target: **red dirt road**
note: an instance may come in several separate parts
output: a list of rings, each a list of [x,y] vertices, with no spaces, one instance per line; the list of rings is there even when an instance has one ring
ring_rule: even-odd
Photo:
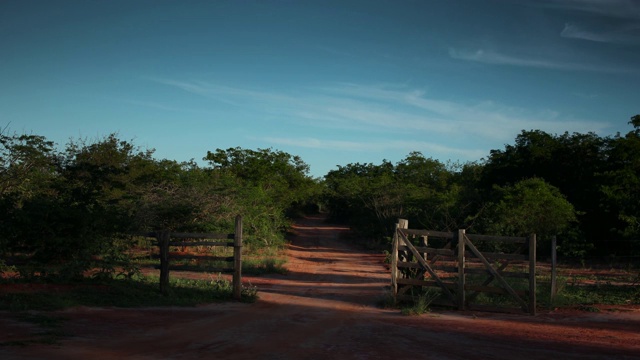
[[[56,345],[0,346],[0,359],[380,359],[626,359],[640,359],[640,312],[637,307],[627,311],[592,313],[543,312],[537,316],[446,311],[416,316],[402,316],[398,310],[376,307],[390,281],[389,271],[382,265],[382,256],[359,251],[337,240],[346,229],[324,224],[320,217],[310,217],[300,221],[294,228],[295,234],[288,249],[288,274],[244,278],[259,289],[260,300],[253,304],[231,303],[207,305],[195,308],[98,309],[94,308],[76,308],[60,312],[66,319],[61,330],[67,335]],[[0,312],[0,342],[5,342],[28,330],[28,325],[14,322]]]

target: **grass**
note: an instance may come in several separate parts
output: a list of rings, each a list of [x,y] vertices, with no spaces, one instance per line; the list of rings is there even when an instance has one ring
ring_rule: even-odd
[[[536,290],[537,308],[542,309],[561,307],[568,307],[590,312],[599,311],[597,305],[640,305],[640,287],[637,282],[635,273],[631,273],[627,276],[596,276],[592,274],[576,276],[557,276],[557,296],[551,301],[550,274],[539,274],[536,278],[537,285]],[[520,307],[519,303],[508,294],[480,293],[471,301],[469,296],[474,293],[467,290],[467,298],[470,305],[486,305],[496,307],[512,308],[516,309]],[[421,299],[422,294],[416,296],[413,303],[401,305],[402,312],[406,314],[417,314],[426,312],[429,304],[438,299]],[[505,280],[517,291],[528,291],[528,280],[506,277]],[[488,277],[467,275],[465,280],[468,285],[480,285]],[[492,287],[501,287],[495,279],[491,284]],[[520,296],[525,302],[529,301],[527,295]],[[417,287],[412,290],[419,293],[421,291]]]
[[[172,306],[195,306],[201,304],[218,302],[231,300],[233,294],[231,282],[218,276],[212,276],[207,280],[194,280],[175,278],[170,279],[170,290],[168,296],[163,296],[159,291],[159,278],[151,276],[137,276],[130,279],[114,279],[97,281],[87,280],[75,283],[73,287],[60,291],[17,293],[6,292],[0,295],[0,310],[6,310],[14,312],[21,312],[33,310],[51,311],[78,306],[87,306],[104,307],[108,306],[123,307]],[[257,298],[257,290],[250,286],[243,289],[243,301],[252,302]]]
[[[279,274],[286,274],[287,270],[284,266],[287,261],[282,249],[266,248],[256,248],[248,246],[243,254],[242,263],[242,273],[248,275]],[[232,257],[233,253],[231,248],[215,247],[207,250],[197,249],[189,254],[196,254],[202,257],[198,259],[190,258],[189,259],[181,258],[179,254],[169,261],[172,266],[185,266],[194,271],[201,271],[206,272],[212,269],[220,270],[227,269],[231,273],[233,264],[227,261],[215,260],[209,260],[206,256],[214,256],[218,257],[222,256]],[[135,258],[134,263],[140,267],[158,267],[160,262],[156,255],[151,255],[147,253]]]
[[[417,295],[412,302],[408,304],[403,306],[401,304],[401,313],[404,315],[421,315],[430,312],[430,306],[436,299],[440,297],[440,292],[436,290],[428,289],[421,294]]]
[[[609,283],[600,283],[586,285],[577,283],[570,283],[559,286],[559,290],[553,302],[547,302],[549,307],[564,307],[571,306],[586,307],[597,304],[614,305],[621,305],[640,304],[640,287],[629,285],[613,285]],[[547,298],[549,298],[549,292],[547,292]],[[564,282],[560,279],[560,283]]]
[[[287,260],[280,258],[270,258],[252,258],[244,259],[242,265],[242,270],[243,274],[251,275],[274,274],[285,274],[288,272],[284,266]]]

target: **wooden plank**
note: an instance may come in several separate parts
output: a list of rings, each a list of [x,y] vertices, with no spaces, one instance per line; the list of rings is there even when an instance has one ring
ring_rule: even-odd
[[[398,235],[397,230],[400,224],[396,224],[396,228],[394,232],[393,238],[391,258],[391,274],[392,272],[391,282],[392,290],[394,298],[394,302],[397,302],[398,289],[398,285],[397,281],[398,271],[397,271],[399,263],[398,260]]]
[[[193,259],[207,261],[218,261],[233,262],[235,257],[231,256],[211,256],[203,255],[205,256],[191,255],[184,255],[180,254],[176,255],[169,254],[169,258],[172,260],[191,260]]]
[[[445,249],[439,249],[428,247],[422,247],[414,246],[414,248],[418,251],[422,253],[426,253],[443,256],[454,257],[455,255],[453,250]],[[406,246],[399,246],[398,249],[402,251],[409,251],[410,249]]]
[[[465,234],[469,240],[477,241],[502,242],[521,243],[523,244],[527,243],[527,237],[522,237],[500,236],[489,235],[471,234]]]
[[[531,315],[536,315],[536,264],[536,235],[532,234],[529,238],[529,272],[530,276],[529,285],[529,311]]]
[[[480,270],[486,272],[484,273],[489,275],[488,279],[487,279],[483,282],[482,286],[487,286],[495,280],[495,277],[488,271],[487,271],[486,267],[484,267],[480,269],[478,268],[474,268],[475,271]],[[509,261],[507,260],[499,266],[499,267],[496,271],[500,274],[504,276],[505,273],[502,271],[509,265]],[[469,297],[468,301],[471,302],[480,294],[480,292],[476,292],[472,294]],[[526,273],[527,277],[528,279],[528,273],[527,275]]]
[[[410,256],[408,250],[398,250],[398,261],[401,262],[405,262],[409,261]],[[397,229],[407,229],[408,227],[408,220],[406,219],[398,219],[398,225]],[[408,277],[409,274],[405,271],[401,271],[400,276],[403,277]],[[400,243],[397,244],[400,245]]]
[[[482,252],[482,253],[486,259],[495,260],[505,260],[524,261],[528,261],[529,259],[527,255],[519,254],[510,254],[498,253]]]
[[[401,269],[423,269],[423,268],[419,263],[415,262],[401,262],[397,264],[396,263],[396,268]]]
[[[451,300],[455,302],[456,300],[452,293],[444,285],[438,276],[431,268],[427,262],[421,257],[419,253],[408,240],[404,234],[399,230],[400,237],[409,248],[411,252],[418,261],[427,271],[441,286],[445,293]]]
[[[517,314],[522,314],[526,312],[521,308],[506,307],[502,307],[487,305],[469,305],[467,310],[472,310],[490,312],[506,313]]]
[[[519,272],[512,272],[500,271],[500,273],[503,277],[516,278],[529,279],[530,276],[529,273]],[[491,276],[491,273],[485,268],[471,268],[467,267],[464,271],[468,274],[486,274],[490,276]]]
[[[446,232],[426,230],[412,229],[406,229],[406,228],[400,231],[406,236],[407,235],[429,236],[430,237],[450,239],[454,237],[454,233],[450,232]]]
[[[431,280],[425,280],[406,278],[397,279],[398,285],[408,285],[428,287],[438,287],[445,286],[449,289],[453,290],[457,288],[457,283],[447,282],[442,282],[441,284],[435,281]]]
[[[171,265],[167,268],[172,271],[196,272],[205,272],[220,273],[218,272],[225,273],[231,273],[235,270],[231,267],[214,267],[206,266],[184,265]]]
[[[557,237],[552,235],[551,254],[551,283],[550,304],[550,308],[553,308],[557,294]]]
[[[190,242],[180,241],[170,241],[168,246],[183,246],[187,247],[192,246],[220,246],[229,247],[233,246],[233,242],[224,242],[202,241],[194,241]]]
[[[458,268],[453,266],[431,266],[434,271],[439,271],[445,273],[453,274],[457,274],[458,272]],[[416,262],[406,262],[402,263],[402,262],[397,264],[397,268],[410,269],[424,269],[423,266]],[[486,273],[487,272],[483,269],[482,273]],[[529,274],[525,274],[527,279]]]
[[[456,266],[436,265],[436,266],[431,265],[434,270],[437,270],[446,273],[457,274],[458,272],[458,267]]]
[[[169,281],[169,259],[168,254],[169,232],[164,231],[157,233],[157,241],[159,245],[160,261],[160,292],[164,295],[168,295]]]
[[[452,238],[443,246],[441,250],[450,250],[452,245],[453,238]],[[444,256],[438,255],[434,256],[429,263],[432,265],[434,264],[442,258]],[[451,256],[455,256],[455,253],[454,255]]]
[[[180,239],[234,239],[234,234],[218,233],[171,233],[170,236],[171,238]]]
[[[529,305],[517,295],[513,289],[502,277],[492,266],[483,255],[478,250],[471,241],[467,241],[466,244],[473,254],[483,262],[485,266],[498,281],[509,293],[523,308],[523,310],[527,311]]]
[[[465,253],[466,243],[465,230],[460,228],[457,235],[458,245],[458,309],[464,312],[465,308]]]
[[[502,288],[494,286],[471,285],[467,284],[465,287],[466,290],[474,291],[478,293],[486,293],[499,294],[508,295],[509,293],[508,291]],[[528,295],[528,291],[520,290],[513,290],[517,295],[523,297]]]
[[[243,219],[241,215],[237,215],[235,220],[234,249],[234,260],[233,287],[233,297],[237,300],[241,300],[242,290],[242,258],[243,236],[243,226],[242,221]]]

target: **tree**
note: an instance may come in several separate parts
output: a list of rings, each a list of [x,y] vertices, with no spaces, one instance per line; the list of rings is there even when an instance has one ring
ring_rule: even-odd
[[[607,155],[607,169],[602,173],[601,190],[605,200],[601,206],[607,214],[611,220],[607,229],[621,240],[617,245],[606,243],[608,253],[640,253],[640,115],[635,115],[628,123],[634,126],[634,130],[627,133],[624,137],[618,136],[610,140]]]
[[[482,229],[485,233],[512,236],[526,236],[536,233],[539,244],[548,244],[551,236],[560,235],[560,250],[567,255],[582,255],[592,246],[585,242],[583,237],[567,236],[567,231],[572,230],[577,223],[576,211],[573,206],[556,187],[550,185],[540,178],[530,178],[505,187],[495,187],[496,195],[496,200],[488,205],[480,220]],[[540,248],[546,248],[546,245],[541,245]]]
[[[282,234],[289,224],[287,216],[306,206],[310,200],[317,196],[320,190],[319,184],[308,175],[309,167],[300,157],[291,155],[285,152],[269,149],[248,150],[237,147],[224,150],[218,149],[214,152],[209,151],[204,159],[210,163],[210,174],[227,183],[225,187],[236,203],[236,211],[244,216],[246,221],[249,241],[256,240],[266,245],[282,241]]]
[[[19,197],[28,197],[36,193],[38,188],[42,188],[52,175],[56,157],[54,149],[54,143],[41,136],[24,134],[20,135],[15,134],[9,135],[5,133],[6,129],[0,132],[0,196],[5,196],[11,194],[17,195]]]

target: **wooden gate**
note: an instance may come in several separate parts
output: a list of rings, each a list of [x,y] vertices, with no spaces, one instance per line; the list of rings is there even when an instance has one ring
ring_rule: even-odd
[[[392,262],[391,266],[393,295],[396,301],[412,299],[429,291],[441,292],[434,304],[456,307],[461,310],[481,310],[506,312],[510,311],[525,312],[536,315],[536,280],[535,276],[536,256],[536,238],[534,234],[528,237],[512,237],[466,234],[465,230],[459,230],[455,233],[424,230],[408,229],[408,221],[400,219],[393,238]]]
[[[242,282],[242,262],[241,258],[242,250],[242,218],[239,214],[235,220],[235,233],[231,234],[207,233],[171,233],[167,231],[148,233],[144,236],[156,238],[156,244],[159,248],[160,266],[160,290],[163,294],[167,294],[169,286],[169,270],[192,270],[218,272],[233,272],[233,297],[237,300],[241,300]],[[182,247],[199,246],[204,246],[213,247],[217,246],[228,247],[233,247],[233,256],[225,257],[218,257],[208,256],[206,260],[215,260],[227,262],[230,266],[217,268],[191,268],[187,266],[177,266],[173,267],[169,264],[171,259],[184,259],[189,257],[188,255],[170,256],[169,249],[170,246]],[[171,239],[179,239],[175,242]]]

